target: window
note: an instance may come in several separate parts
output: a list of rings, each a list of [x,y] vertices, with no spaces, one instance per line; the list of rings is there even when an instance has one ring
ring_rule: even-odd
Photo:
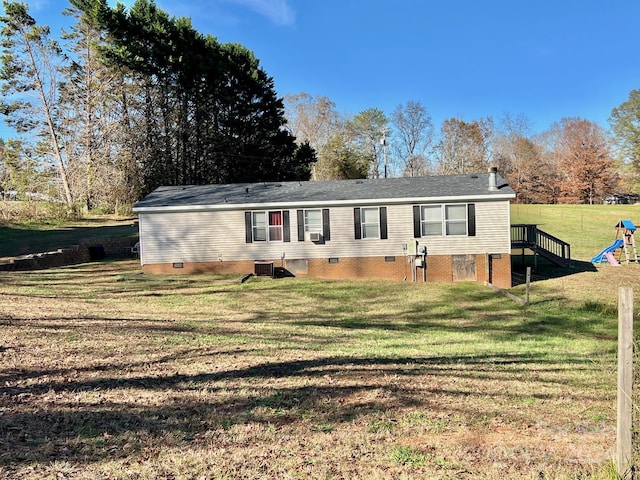
[[[252,219],[253,241],[266,241],[267,239],[266,216],[266,212],[252,212]]]
[[[269,241],[283,241],[283,233],[282,212],[278,211],[273,212],[268,212],[269,224]]]
[[[448,204],[443,205],[434,205],[414,206],[414,237],[431,236],[475,236],[475,204]]]
[[[466,205],[444,205],[445,213],[445,227],[446,235],[467,235],[466,220],[466,216],[467,212]]]
[[[310,240],[310,234],[312,233],[321,235],[321,242],[315,242],[318,243],[324,243],[331,239],[330,233],[330,213],[328,208],[324,209],[297,210],[298,241],[302,242],[306,240]]]
[[[435,206],[422,206],[421,225],[421,236],[438,236],[442,235],[442,209],[440,205]]]
[[[380,238],[379,211],[380,210],[376,207],[372,208],[361,208],[361,228],[362,234],[361,238],[365,239],[368,238]]]
[[[280,241],[289,242],[289,211],[254,211],[245,213],[246,227],[247,232],[246,239],[247,243],[256,242],[276,242]]]
[[[387,239],[387,207],[363,207],[361,208],[354,208],[354,219],[355,239]]]
[[[319,208],[314,210],[304,210],[304,231],[307,233],[322,233],[323,229],[322,222],[322,212]]]

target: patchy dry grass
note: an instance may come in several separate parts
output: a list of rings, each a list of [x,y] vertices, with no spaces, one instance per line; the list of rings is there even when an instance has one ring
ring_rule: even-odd
[[[141,274],[133,261],[0,275],[0,476],[18,479],[64,478],[95,479],[359,478],[363,479],[458,478],[606,478],[615,440],[615,340],[616,316],[611,297],[579,296],[587,281],[595,293],[611,282],[610,269],[535,284],[532,305],[527,310],[483,287],[465,284],[447,285],[380,282],[334,282],[305,279],[253,280],[241,285],[236,279],[208,276],[155,277]]]

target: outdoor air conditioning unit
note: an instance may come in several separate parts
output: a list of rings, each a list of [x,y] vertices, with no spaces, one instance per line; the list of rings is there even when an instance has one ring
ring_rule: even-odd
[[[309,237],[311,242],[317,242],[321,241],[321,234],[317,232],[310,232]]]
[[[254,263],[255,273],[256,276],[265,276],[273,278],[274,274],[274,263],[265,261],[257,261]]]

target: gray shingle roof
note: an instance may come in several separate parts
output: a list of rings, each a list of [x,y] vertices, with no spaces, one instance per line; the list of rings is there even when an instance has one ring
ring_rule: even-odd
[[[318,204],[323,203],[328,205],[359,202],[368,203],[382,200],[398,202],[404,199],[421,199],[426,200],[435,198],[443,200],[460,198],[469,199],[513,198],[516,194],[498,175],[497,180],[498,190],[489,192],[489,174],[476,174],[356,180],[256,183],[191,186],[170,186],[158,188],[136,204],[133,211],[142,211],[149,209],[203,207],[212,207],[226,205],[227,209],[235,206],[265,204]]]

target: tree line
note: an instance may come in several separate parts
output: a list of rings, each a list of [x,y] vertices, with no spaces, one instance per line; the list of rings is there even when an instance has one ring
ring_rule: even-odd
[[[130,204],[159,185],[199,184],[308,179],[316,154],[307,144],[298,142],[285,127],[284,104],[275,92],[273,80],[260,66],[253,53],[242,45],[218,42],[215,38],[198,33],[186,18],[172,18],[149,0],[137,0],[129,10],[121,4],[111,9],[105,0],[72,0],[64,13],[75,20],[71,30],[54,40],[48,27],[38,25],[24,3],[3,1],[1,41],[3,65],[0,74],[3,96],[2,111],[10,125],[23,136],[2,142],[3,170],[1,180],[5,190],[25,188],[47,187],[46,195],[62,199],[71,208],[116,210],[120,204]]]
[[[613,132],[608,132],[596,123],[582,118],[564,118],[540,134],[533,134],[530,121],[523,115],[504,114],[499,120],[488,117],[470,121],[449,117],[436,129],[426,106],[414,100],[398,105],[390,115],[374,108],[363,111],[352,117],[344,117],[339,114],[334,103],[325,96],[314,97],[305,93],[284,96],[288,122],[287,127],[299,139],[307,142],[317,151],[317,161],[313,168],[313,178],[320,180],[356,176],[381,177],[385,171],[390,176],[411,176],[476,173],[486,171],[489,166],[495,166],[517,193],[516,201],[522,203],[600,203],[608,195],[617,192],[640,193],[640,91],[632,91],[629,100],[613,110],[610,119]]]
[[[611,133],[587,119],[565,117],[542,134],[533,135],[527,117],[505,114],[501,119],[483,118],[470,121],[450,117],[436,128],[426,107],[417,100],[398,105],[390,115],[375,107],[348,117],[339,114],[335,104],[327,97],[298,93],[277,97],[273,82],[250,50],[240,44],[220,43],[214,37],[198,33],[187,18],[172,18],[151,0],[138,0],[130,7],[109,7],[106,0],[72,0],[64,13],[73,20],[73,27],[54,39],[48,27],[38,25],[25,4],[5,0],[1,34],[2,64],[0,83],[3,95],[0,110],[19,135],[16,139],[0,139],[0,191],[30,192],[65,202],[70,209],[118,211],[160,185],[332,179],[477,173],[494,164],[516,192],[521,203],[596,203],[612,192],[640,193],[640,91],[632,91],[628,101],[611,111]]]

